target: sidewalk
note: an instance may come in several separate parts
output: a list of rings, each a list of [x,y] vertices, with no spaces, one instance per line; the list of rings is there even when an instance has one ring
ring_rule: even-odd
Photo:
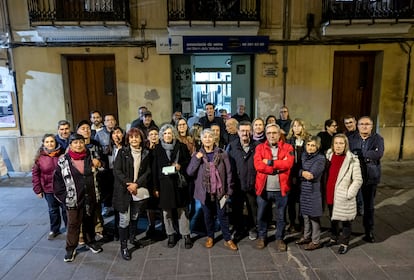
[[[383,177],[377,193],[376,204],[376,244],[362,242],[363,230],[359,216],[354,223],[350,252],[344,255],[337,255],[338,245],[331,248],[322,248],[311,252],[305,251],[293,242],[297,236],[288,236],[288,252],[279,254],[275,249],[275,241],[270,242],[264,250],[254,249],[255,242],[245,238],[239,244],[239,252],[233,252],[225,248],[221,239],[210,249],[204,249],[205,237],[196,238],[193,249],[185,250],[181,240],[176,247],[171,249],[166,247],[166,240],[154,243],[132,252],[132,260],[128,262],[121,259],[119,252],[119,242],[109,242],[104,244],[102,253],[95,255],[87,250],[80,250],[73,263],[63,263],[65,240],[64,233],[51,242],[46,238],[49,223],[46,203],[32,194],[30,174],[0,178],[0,195],[2,199],[0,206],[0,279],[75,279],[195,279],[199,280],[210,279],[348,279],[414,279],[414,161],[405,162],[384,162],[383,167]],[[322,221],[324,239],[328,238],[328,220],[325,216]]]

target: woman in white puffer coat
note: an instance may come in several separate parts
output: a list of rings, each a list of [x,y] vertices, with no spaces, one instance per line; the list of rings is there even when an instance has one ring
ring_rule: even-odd
[[[327,151],[326,156],[329,163],[328,170],[328,177],[326,185],[326,199],[331,219],[331,238],[328,244],[330,246],[337,244],[339,233],[339,222],[342,222],[343,229],[338,254],[344,254],[348,251],[348,247],[352,229],[352,222],[355,218],[357,213],[356,200],[357,193],[363,182],[361,173],[360,164],[358,158],[349,151],[349,147],[348,138],[343,134],[336,134],[333,138],[331,148]]]

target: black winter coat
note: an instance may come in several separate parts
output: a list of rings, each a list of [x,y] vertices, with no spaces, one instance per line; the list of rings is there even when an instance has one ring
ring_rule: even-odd
[[[375,185],[380,182],[381,172],[381,166],[380,161],[383,156],[384,152],[384,141],[383,137],[373,132],[371,136],[364,140],[361,138],[359,133],[355,133],[349,136],[349,143],[350,149],[352,153],[358,156],[360,163],[363,180],[363,185],[368,185],[372,184]],[[365,148],[361,147],[365,144]]]
[[[70,156],[67,154],[64,155],[65,160],[69,161],[69,166],[72,177],[75,185],[77,196],[77,202],[78,208],[83,208],[85,205],[85,201],[93,208],[96,203],[96,197],[94,181],[94,175],[92,171],[92,159],[90,155],[89,151],[87,151],[87,155],[84,160],[84,174],[81,174],[73,165]],[[54,193],[56,198],[66,206],[65,200],[67,195],[65,181],[62,175],[61,168],[58,164],[54,174]]]
[[[189,203],[190,199],[190,193],[188,187],[178,188],[178,174],[166,175],[162,174],[162,167],[171,166],[175,160],[179,151],[178,165],[179,163],[181,167],[180,173],[188,180],[188,177],[186,171],[188,165],[191,157],[186,145],[176,140],[176,143],[172,151],[170,160],[161,144],[156,145],[153,151],[153,164],[152,169],[154,188],[159,191],[160,199],[159,207],[163,209],[169,209],[186,207]]]
[[[127,183],[133,182],[134,176],[134,160],[131,151],[130,146],[124,147],[120,150],[119,150],[116,158],[114,164],[113,173],[114,171],[114,180],[113,207],[120,212],[126,212],[131,201],[132,201],[132,197],[127,188]],[[148,188],[148,184],[151,175],[150,154],[149,150],[143,148],[141,155],[141,161],[137,180],[134,182],[138,184],[138,188],[145,187],[143,188]]]
[[[254,154],[256,146],[261,143],[251,140],[249,146],[249,151],[246,153],[242,147],[239,139],[236,139],[229,144],[227,148],[227,152],[229,156],[232,170],[234,186],[234,191],[242,190],[244,192],[251,192],[255,193],[256,170],[254,166]]]

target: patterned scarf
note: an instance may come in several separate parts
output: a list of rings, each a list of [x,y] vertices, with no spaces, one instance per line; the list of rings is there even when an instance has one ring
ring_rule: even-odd
[[[63,157],[59,159],[58,164],[60,166],[61,170],[62,177],[64,181],[66,188],[66,195],[65,202],[67,209],[71,210],[73,209],[77,209],[78,206],[77,201],[77,193],[75,185],[72,174],[70,169],[69,160],[65,157]]]
[[[220,198],[224,192],[222,183],[219,172],[217,168],[218,165],[222,159],[221,153],[216,148],[214,151],[213,160],[209,163],[205,150],[203,158],[205,168],[203,174],[203,184],[206,188],[207,191],[210,195],[211,200],[214,201],[216,197]]]

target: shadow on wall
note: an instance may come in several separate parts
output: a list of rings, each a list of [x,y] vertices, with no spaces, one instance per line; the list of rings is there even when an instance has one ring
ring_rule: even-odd
[[[8,171],[14,171],[10,160],[6,150],[4,146],[1,146],[0,161],[0,176],[4,176],[4,175],[8,174]]]

